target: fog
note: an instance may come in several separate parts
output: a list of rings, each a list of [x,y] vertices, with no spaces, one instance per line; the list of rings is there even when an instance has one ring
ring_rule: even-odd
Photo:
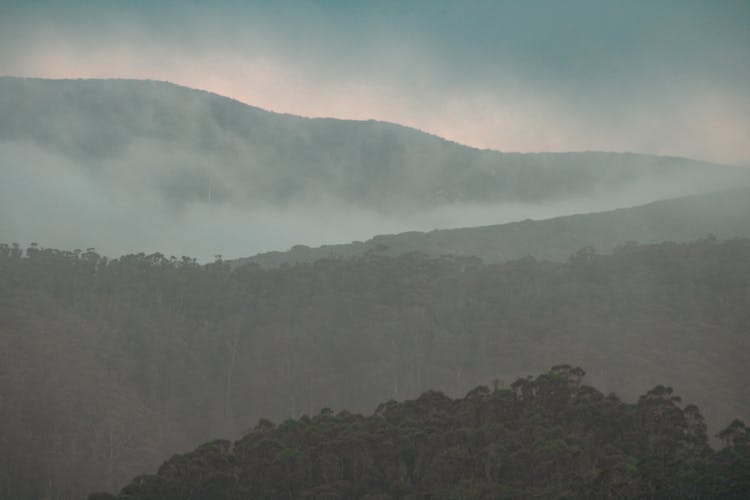
[[[750,490],[750,363],[750,3],[692,1],[498,0],[235,0],[160,2],[145,0],[0,0],[0,500],[78,500],[338,498],[745,498]]]
[[[221,254],[226,258],[243,257],[271,250],[284,250],[296,244],[312,246],[368,239],[373,235],[447,228],[487,225],[526,219],[537,219],[637,205],[662,197],[677,196],[686,193],[677,186],[654,187],[650,193],[635,185],[620,192],[600,194],[591,198],[540,204],[473,204],[451,203],[428,210],[424,209],[399,214],[379,212],[333,201],[302,205],[294,203],[283,208],[263,205],[251,208],[224,203],[209,203],[205,200],[183,203],[176,207],[154,190],[118,190],[94,179],[60,158],[31,146],[0,145],[0,155],[5,163],[3,169],[4,181],[0,186],[0,240],[26,245],[32,242],[55,248],[95,248],[105,255],[116,256],[126,253],[155,252],[178,256],[189,255],[204,261]]]
[[[272,250],[284,250],[298,243],[313,246],[367,239],[376,234],[484,225],[625,207],[734,185],[738,179],[747,181],[744,170],[673,159],[616,155],[493,155],[444,142],[416,131],[369,122],[306,121],[267,113],[174,86],[156,86],[143,82],[45,82],[7,79],[3,83],[20,84],[24,92],[5,100],[4,113],[18,118],[4,124],[0,153],[3,181],[0,185],[0,241],[60,248],[94,248],[109,256],[141,252],[194,257],[206,262],[217,255],[234,259]],[[484,195],[489,184],[496,182],[500,193]],[[112,123],[100,121],[120,113],[118,109],[128,110]],[[332,143],[344,131],[352,142]],[[556,184],[562,168],[568,168],[564,184]],[[71,97],[68,102],[53,89],[62,87]],[[245,115],[253,117],[248,129],[242,129]],[[84,83],[89,93],[77,95],[75,90]],[[106,100],[96,109],[87,101]],[[216,102],[227,108],[216,115]],[[457,165],[444,158],[459,157]],[[127,102],[125,88],[134,96]]]
[[[216,92],[265,109],[305,116],[384,120],[407,125],[476,147],[523,152],[605,150],[680,156],[750,166],[750,102],[745,89],[748,75],[748,9],[743,3],[691,5],[688,9],[676,2],[600,5],[584,1],[570,7],[544,1],[542,7],[477,1],[468,9],[449,2],[428,2],[415,9],[393,3],[351,3],[347,6],[305,1],[284,4],[219,2],[211,7],[166,5],[70,2],[63,5],[46,2],[4,4],[0,24],[0,74],[52,78],[130,78],[163,80]],[[38,16],[40,8],[50,15]]]

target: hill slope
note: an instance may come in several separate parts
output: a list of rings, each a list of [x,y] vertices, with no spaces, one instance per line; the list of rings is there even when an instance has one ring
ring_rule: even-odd
[[[324,406],[369,413],[381,400],[411,398],[430,388],[456,395],[496,378],[507,382],[564,361],[588,366],[590,382],[629,401],[658,383],[668,384],[704,410],[711,433],[734,418],[750,417],[747,377],[750,360],[750,240],[703,240],[686,244],[628,245],[607,256],[581,250],[563,264],[527,258],[498,265],[483,265],[475,259],[436,259],[417,254],[321,261],[269,270],[250,265],[233,269],[224,261],[200,266],[190,259],[173,260],[160,255],[133,255],[110,261],[92,252],[66,252],[33,247],[26,250],[0,245],[0,460],[0,498],[35,499],[53,494],[62,500],[77,499],[98,488],[114,491],[135,475],[153,469],[171,453],[184,451],[217,436],[234,437],[262,417],[279,420],[317,412]]]
[[[412,129],[388,123],[304,118],[267,112],[223,97],[162,82],[118,80],[46,80],[3,77],[0,83],[0,233],[6,241],[39,241],[47,246],[97,248],[111,254],[148,250],[205,257],[218,254],[242,256],[301,243],[317,244],[358,239],[385,232],[498,223],[539,215],[541,203],[547,216],[621,206],[750,182],[750,171],[683,159],[630,154],[604,153],[517,154],[475,150]],[[127,232],[113,230],[113,226],[129,228]]]
[[[384,209],[403,206],[418,207],[456,201],[475,202],[519,201],[538,202],[591,193],[597,190],[619,190],[629,183],[662,177],[685,183],[693,175],[721,183],[738,170],[685,159],[614,153],[515,154],[476,150],[411,129],[389,123],[304,118],[267,112],[217,95],[160,82],[117,80],[43,80],[0,77],[0,141],[31,141],[82,162],[103,176],[109,159],[139,152],[156,153],[149,147],[161,147],[159,158],[142,157],[146,165],[128,164],[129,169],[150,174],[165,197],[181,202],[204,199],[211,179],[214,200],[285,203],[299,197],[320,195]]]
[[[450,229],[377,236],[364,242],[314,247],[298,245],[285,252],[268,252],[237,260],[238,264],[250,262],[266,267],[314,261],[325,258],[361,256],[370,253],[381,255],[396,255],[416,251],[433,256],[450,255],[477,256],[489,263],[498,263],[527,256],[556,261],[565,260],[572,253],[583,247],[591,246],[602,252],[607,252],[630,241],[653,243],[664,241],[688,241],[712,234],[720,238],[750,237],[750,188],[740,188],[735,190],[660,201],[641,206],[594,213],[572,215],[543,220],[533,220],[481,227]]]
[[[313,417],[286,420],[277,427],[265,420],[237,442],[215,441],[163,463],[157,474],[138,477],[116,497],[129,500],[179,500],[201,498],[218,500],[282,498],[330,499],[461,498],[481,499],[520,498],[741,498],[750,486],[750,430],[738,421],[725,432],[732,445],[717,453],[709,449],[702,417],[696,405],[680,406],[671,389],[659,385],[631,405],[579,383],[584,371],[563,365],[533,379],[518,379],[510,389],[492,390],[479,386],[462,399],[452,400],[439,392],[429,392],[412,401],[383,403],[370,417],[325,411]],[[89,499],[117,498],[107,495],[97,495]]]

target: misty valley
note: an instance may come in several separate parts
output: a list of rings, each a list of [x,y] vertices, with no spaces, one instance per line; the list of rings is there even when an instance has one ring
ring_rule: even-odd
[[[701,194],[750,184],[750,170],[679,158],[604,152],[520,154],[470,148],[416,130],[389,123],[305,118],[269,112],[217,95],[162,82],[122,80],[52,80],[0,77],[0,153],[4,175],[0,188],[0,224],[5,242],[36,242],[50,247],[71,249],[93,247],[108,256],[142,252],[195,257],[205,262],[220,254],[229,259],[301,245],[315,246],[369,239],[375,235],[494,224],[616,209],[682,196]],[[677,236],[658,239],[656,231],[633,239],[645,242],[669,240]],[[700,228],[689,236],[693,239],[723,230]]]
[[[750,245],[750,168],[669,156],[615,152],[507,153],[465,146],[416,129],[386,122],[309,118],[266,111],[220,95],[160,81],[124,79],[53,79],[0,76],[0,500],[110,500],[632,498],[747,498],[750,487]]]

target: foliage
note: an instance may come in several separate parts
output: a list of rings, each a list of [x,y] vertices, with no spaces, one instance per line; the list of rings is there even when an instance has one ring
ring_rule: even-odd
[[[495,409],[511,419],[517,401],[544,400],[528,416],[534,440],[515,452],[535,457],[555,475],[554,461],[580,448],[548,430],[544,408],[567,408],[563,394],[523,378],[511,385],[506,382],[564,361],[589,367],[589,381],[628,400],[659,383],[677,388],[687,401],[698,403],[705,412],[707,425],[694,416],[693,435],[716,434],[718,424],[750,416],[746,379],[750,358],[750,240],[718,241],[710,238],[687,244],[629,245],[608,256],[582,251],[563,264],[526,259],[487,266],[475,259],[427,257],[421,254],[329,260],[268,270],[251,265],[233,268],[224,260],[202,265],[192,259],[140,254],[108,259],[91,250],[70,252],[38,247],[0,246],[0,498],[31,499],[46,497],[73,499],[95,490],[114,491],[131,478],[155,467],[168,456],[218,436],[234,438],[260,418],[315,422],[309,426],[284,425],[284,440],[305,433],[317,434],[344,416],[323,406],[366,413],[383,401],[413,397],[432,387],[456,396],[474,385],[494,383],[493,400],[509,401]],[[433,430],[390,425],[391,443],[422,442]],[[661,401],[675,397],[663,389],[646,395],[642,405],[654,405],[668,419],[677,417]],[[655,440],[650,446],[669,452],[672,441],[656,420],[645,422]],[[610,473],[624,479],[633,468],[652,467],[629,453]],[[596,428],[597,440],[624,439],[622,426]],[[576,373],[558,366],[542,380],[567,380]],[[468,428],[460,439],[480,442],[483,438],[479,428]],[[267,452],[274,457],[285,448],[301,450],[282,441]],[[614,412],[606,418],[620,419],[615,403],[595,407]],[[452,464],[455,455],[447,447],[439,460]],[[581,388],[582,394],[598,402],[602,395]],[[445,397],[431,396],[434,405],[450,405]],[[478,390],[469,397],[486,398],[488,390]],[[739,463],[729,451],[723,456],[727,463]],[[271,428],[268,420],[258,425],[258,433]],[[733,433],[719,438],[738,442]]]
[[[580,383],[583,372],[577,367],[574,372],[555,370],[532,379],[523,379],[510,394],[480,388],[455,401],[438,392],[427,392],[415,400],[383,405],[370,417],[345,413],[334,416],[322,413],[289,432],[290,424],[253,430],[232,445],[224,441],[204,445],[196,451],[169,459],[155,475],[141,476],[125,487],[117,498],[131,500],[321,498],[741,498],[750,478],[750,448],[747,441],[738,441],[718,453],[710,450],[704,433],[695,434],[695,419],[702,420],[696,408],[683,409],[662,385],[632,404],[622,403]],[[732,424],[731,429],[748,435],[744,424]]]

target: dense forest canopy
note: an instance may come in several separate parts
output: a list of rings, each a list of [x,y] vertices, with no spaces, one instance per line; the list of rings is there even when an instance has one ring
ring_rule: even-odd
[[[331,259],[267,270],[251,264],[235,268],[222,260],[202,265],[192,259],[142,253],[109,260],[93,251],[69,251],[12,245],[0,246],[0,425],[0,497],[37,499],[54,490],[59,499],[78,498],[95,489],[114,491],[137,474],[153,469],[169,455],[217,437],[233,438],[262,418],[278,420],[316,414],[323,407],[370,413],[382,400],[411,398],[431,388],[454,396],[495,379],[502,388],[517,378],[563,362],[587,366],[590,382],[629,401],[658,384],[671,385],[686,401],[701,406],[711,435],[735,418],[748,419],[750,396],[745,380],[750,358],[750,240],[705,238],[691,243],[627,244],[605,256],[585,247],[560,264],[527,258],[490,266],[473,257],[432,258],[416,252],[395,257],[372,255],[348,259]]]
[[[581,383],[584,370],[559,364],[541,376],[517,379],[509,388],[479,386],[457,401],[439,392],[429,391],[412,401],[382,403],[369,417],[324,409],[316,415],[285,420],[277,425],[262,419],[255,428],[233,443],[223,440],[206,443],[188,454],[172,456],[154,475],[141,476],[122,489],[118,497],[106,494],[91,495],[88,500],[176,500],[195,499],[228,500],[278,498],[386,500],[399,498],[482,499],[545,498],[690,498],[743,499],[750,488],[750,429],[737,419],[721,432],[725,447],[716,453],[707,444],[705,423],[699,409],[692,403],[683,407],[671,388],[658,385],[630,405]]]

